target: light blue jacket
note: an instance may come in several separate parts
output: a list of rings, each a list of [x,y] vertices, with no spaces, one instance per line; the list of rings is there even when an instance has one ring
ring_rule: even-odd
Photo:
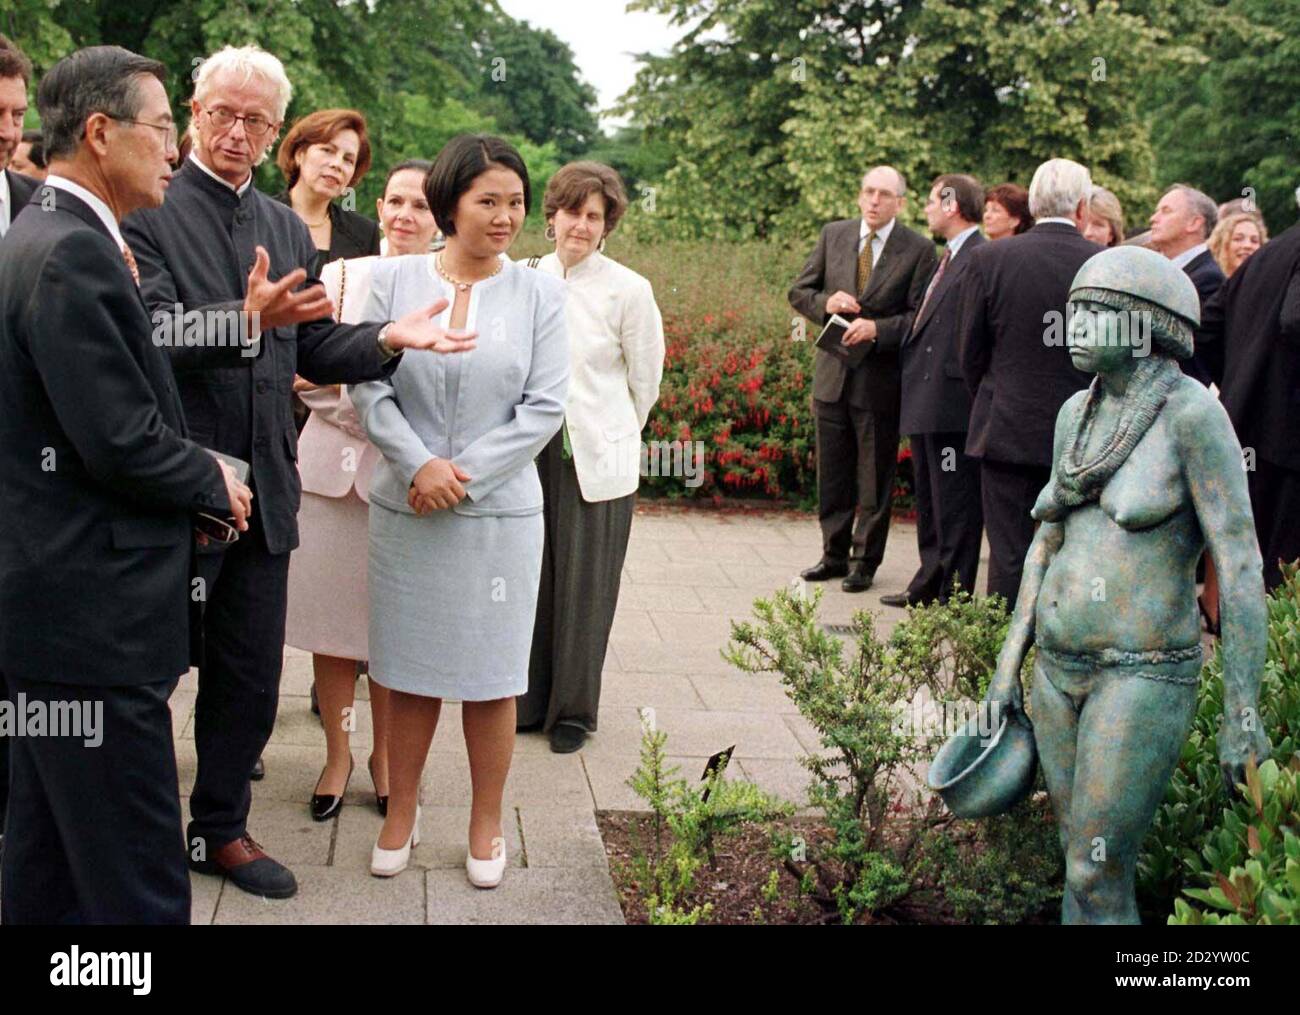
[[[406,497],[415,473],[433,457],[448,459],[470,476],[464,501],[451,510],[464,515],[527,515],[542,511],[544,495],[533,460],[561,426],[569,376],[564,284],[558,279],[507,260],[498,274],[473,286],[466,327],[478,333],[475,349],[465,353],[406,352],[390,379],[350,386],[349,393],[370,438],[382,454],[370,487],[370,501],[411,514]],[[382,258],[374,265],[362,320],[394,320],[445,297],[450,303],[438,321],[448,328],[454,292],[435,270],[432,254]]]

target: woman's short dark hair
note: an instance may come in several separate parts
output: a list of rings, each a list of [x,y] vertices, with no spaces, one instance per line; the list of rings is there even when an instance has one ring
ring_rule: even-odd
[[[628,207],[628,198],[620,176],[612,167],[593,161],[579,161],[565,165],[552,176],[545,191],[543,203],[543,216],[549,221],[560,208],[574,213],[583,206],[591,194],[598,193],[603,196],[605,223],[604,228],[605,236],[613,232]]]
[[[391,167],[387,174],[381,196],[386,194],[389,186],[395,175],[401,172],[411,170],[420,172],[426,179],[433,166],[431,160],[421,159],[408,159],[400,162]]]
[[[69,157],[75,153],[84,135],[87,118],[96,113],[127,119],[136,118],[142,103],[139,85],[141,76],[153,76],[166,87],[165,65],[117,46],[94,46],[78,50],[60,60],[42,77],[37,90],[37,102],[44,138],[46,160]]]
[[[517,150],[502,138],[486,134],[466,135],[453,137],[439,153],[425,181],[425,195],[439,228],[446,237],[455,236],[454,214],[461,196],[470,189],[475,179],[487,170],[496,167],[514,171],[523,183],[525,213],[531,209],[531,190],[527,167]]]
[[[277,164],[291,189],[296,185],[301,171],[296,162],[296,154],[312,145],[330,143],[334,137],[344,130],[351,129],[358,135],[359,148],[351,179],[344,186],[354,186],[364,177],[371,165],[371,150],[365,116],[360,112],[352,109],[333,108],[315,111],[302,117],[295,122],[281,143],[277,156]]]
[[[1018,219],[1019,224],[1014,231],[1015,236],[1021,234],[1033,227],[1035,220],[1029,209],[1028,191],[1018,185],[1008,182],[989,189],[985,196],[985,203],[991,201],[1000,205],[1012,217]]]
[[[43,135],[40,130],[27,130],[22,133],[22,142],[30,145],[28,159],[40,169],[46,169]]]

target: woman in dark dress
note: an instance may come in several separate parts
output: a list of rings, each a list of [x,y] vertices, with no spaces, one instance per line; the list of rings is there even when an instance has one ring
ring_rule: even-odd
[[[276,162],[286,179],[287,189],[276,196],[281,202],[290,205],[308,227],[317,254],[309,269],[310,276],[318,278],[324,265],[332,261],[380,254],[381,231],[377,222],[339,205],[355,202],[354,186],[363,178],[371,165],[371,152],[365,118],[359,111],[347,109],[324,109],[309,114],[296,121],[280,146]],[[293,408],[296,427],[301,433],[311,410],[294,394]],[[345,194],[352,200],[339,201]]]

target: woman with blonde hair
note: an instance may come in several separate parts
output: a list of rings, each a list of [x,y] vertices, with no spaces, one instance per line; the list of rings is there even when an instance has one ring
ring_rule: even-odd
[[[1119,245],[1124,239],[1124,220],[1121,206],[1116,196],[1104,187],[1094,186],[1089,197],[1088,208],[1088,220],[1083,232],[1086,238],[1107,248]]]
[[[1256,212],[1239,211],[1221,218],[1215,227],[1208,242],[1210,252],[1227,277],[1231,277],[1244,261],[1269,240],[1263,218]]]

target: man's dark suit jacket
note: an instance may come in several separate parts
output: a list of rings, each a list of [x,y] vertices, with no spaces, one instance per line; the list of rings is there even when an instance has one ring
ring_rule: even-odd
[[[898,352],[937,259],[933,242],[896,221],[863,292],[856,292],[856,274],[861,218],[836,221],[825,226],[811,255],[787,296],[792,307],[819,326],[826,322],[826,300],[837,290],[856,294],[863,318],[874,319],[878,336],[863,361],[850,371],[833,355],[818,349],[815,359],[813,398],[823,402],[835,402],[846,396],[852,406],[890,415],[898,413],[901,371]]]
[[[1104,248],[1084,238],[1072,224],[1042,222],[1021,235],[985,244],[972,253],[963,276],[959,332],[961,365],[965,383],[973,395],[966,454],[1011,464],[1051,467],[1055,420],[1066,399],[1089,383],[1091,376],[1073,368],[1065,341],[1065,316],[1070,285],[1082,264]],[[1045,341],[1050,313],[1059,314],[1059,344],[1049,346]]]
[[[188,348],[171,346],[172,362],[190,430],[201,445],[251,461],[254,502],[270,554],[287,553],[298,546],[297,514],[301,497],[291,393],[294,372],[317,384],[359,382],[388,376],[400,362],[399,356],[384,364],[376,339],[383,322],[348,327],[327,318],[263,332],[261,356],[241,360],[231,369],[209,369]],[[171,317],[178,303],[187,315],[194,310],[237,311],[242,307],[257,244],[268,248],[271,280],[311,264],[315,253],[307,227],[292,209],[249,186],[241,196],[188,159],[173,178],[164,206],[127,216],[122,229],[138,263],[145,298],[156,321]],[[215,328],[216,317],[202,318]]]
[[[152,342],[149,313],[120,250],[91,207],[65,191],[50,188],[53,209],[30,208],[15,220],[4,240],[0,268],[0,596],[0,671],[23,680],[97,686],[125,686],[163,681],[184,673],[189,664],[189,616],[193,510],[229,513],[225,484],[214,457],[189,439],[167,354]]]
[[[10,226],[12,226],[17,217],[29,203],[33,194],[42,185],[40,181],[5,168],[4,172],[7,178],[10,196]]]
[[[1223,355],[1222,343],[1213,341],[1207,336],[1198,332],[1194,339],[1192,358],[1179,361],[1184,372],[1207,386],[1212,382],[1218,384],[1222,382]],[[1185,265],[1183,269],[1193,283],[1198,293],[1200,307],[1204,308],[1224,283],[1227,277],[1207,249]]]
[[[972,253],[988,241],[977,231],[966,238],[956,256],[952,258],[924,306],[902,346],[902,399],[900,434],[963,432],[967,430],[971,407],[971,398],[962,378],[958,344],[960,305],[960,282]]]
[[[1253,448],[1260,459],[1300,472],[1300,223],[1265,244],[1241,265],[1203,309],[1203,330],[1219,342],[1226,355],[1220,397],[1231,419],[1243,448]]]

